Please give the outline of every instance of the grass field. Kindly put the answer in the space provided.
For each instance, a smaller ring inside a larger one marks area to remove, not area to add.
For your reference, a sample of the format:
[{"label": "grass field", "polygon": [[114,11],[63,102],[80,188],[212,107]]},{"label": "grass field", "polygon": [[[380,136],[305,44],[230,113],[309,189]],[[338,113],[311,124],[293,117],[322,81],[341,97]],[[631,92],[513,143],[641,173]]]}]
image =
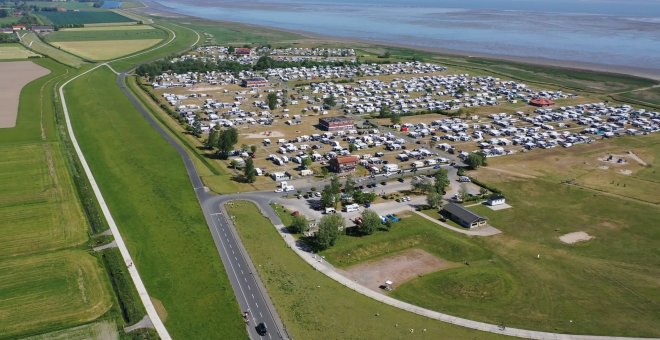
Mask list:
[{"label": "grass field", "polygon": [[305,38],[302,35],[280,31],[261,28],[249,27],[249,26],[236,23],[216,23],[210,24],[203,21],[194,20],[189,24],[184,25],[202,33],[207,33],[213,36],[209,41],[202,40],[202,43],[215,44],[225,44],[232,43],[236,44],[253,43],[259,43],[268,44],[266,43],[285,41]]},{"label": "grass field", "polygon": [[7,336],[22,334],[27,330],[55,328],[74,323],[83,323],[91,321],[99,317],[109,310],[112,304],[112,299],[108,285],[104,280],[104,275],[96,259],[82,251],[61,251],[47,254],[21,258],[0,260],[0,330],[0,334]]},{"label": "grass field", "polygon": [[0,60],[23,59],[29,58],[30,57],[39,56],[39,55],[25,48],[19,44],[2,44],[0,47]]},{"label": "grass field", "polygon": [[137,52],[147,49],[159,43],[162,39],[143,39],[139,40],[121,40],[87,41],[78,41],[54,42],[51,44],[70,53],[81,57],[88,60],[108,60],[131,54]]},{"label": "grass field", "polygon": [[123,31],[134,30],[138,31],[145,30],[149,30],[156,29],[152,26],[148,25],[118,25],[116,26],[93,26],[85,27],[65,28],[61,29],[56,33],[77,32],[83,32],[104,31]]},{"label": "grass field", "polygon": [[412,248],[421,248],[441,258],[455,262],[462,262],[464,258],[474,261],[489,259],[491,254],[476,243],[470,241],[460,235],[426,222],[423,218],[416,215],[411,215],[394,224],[392,231],[379,231],[368,237],[358,237],[343,235],[339,238],[336,245],[325,251],[321,252],[329,262],[338,267],[347,267],[359,263],[384,257],[400,251]]},{"label": "grass field", "polygon": [[35,1],[30,4],[40,7],[61,8],[76,10],[91,9],[93,5],[93,2],[64,1],[53,2],[47,1]]},{"label": "grass field", "polygon": [[40,12],[39,16],[45,18],[47,22],[53,25],[81,25],[88,24],[113,23],[134,22],[134,20],[111,11],[80,11],[76,12]]},{"label": "grass field", "polygon": [[[314,339],[319,338],[361,339],[367,336],[376,339],[398,339],[409,337],[424,339],[485,339],[496,338],[500,336],[466,329],[416,315],[382,304],[349,289],[313,269],[285,245],[273,226],[251,202],[234,202],[231,206],[227,206],[229,213],[236,217],[236,226],[242,240],[249,253],[290,336],[294,338]],[[414,334],[410,334],[410,329],[414,329]]]},{"label": "grass field", "polygon": [[24,340],[75,340],[98,339],[105,339],[109,340],[114,339],[119,339],[119,335],[114,323],[107,321],[101,321],[63,330],[60,330],[24,338]]},{"label": "grass field", "polygon": [[[136,65],[157,59],[167,55],[179,53],[189,49],[192,44],[197,40],[197,36],[194,31],[173,23],[164,21],[157,21],[157,27],[162,28],[168,32],[168,37],[162,42],[163,46],[153,51],[112,63],[113,68],[119,71],[130,69]],[[173,31],[176,35],[176,39],[171,43],[165,45],[170,39],[172,35],[168,30],[168,29]]]},{"label": "grass field", "polygon": [[[167,34],[163,31],[158,29],[154,29],[150,26],[140,25],[138,26],[130,26],[139,28],[148,27],[147,29],[107,29],[103,30],[89,29],[90,28],[74,31],[60,31],[47,34],[44,38],[48,42],[62,42],[85,41],[129,40],[159,39],[163,39],[167,37]],[[124,28],[128,26],[120,26]],[[118,44],[119,45],[123,44],[123,42]]]},{"label": "grass field", "polygon": [[72,120],[79,142],[104,196],[135,260],[151,296],[161,302],[168,316],[165,322],[171,335],[176,338],[242,338],[247,335],[233,293],[179,155],[137,112],[115,84],[115,75],[104,67],[75,80],[66,90]]},{"label": "grass field", "polygon": [[30,49],[35,51],[41,54],[46,55],[59,62],[66,65],[78,68],[85,64],[85,61],[76,56],[56,48],[41,41],[37,35],[31,31],[22,35],[22,44]]},{"label": "grass field", "polygon": [[0,258],[54,250],[78,245],[87,241],[87,227],[70,178],[67,174],[63,157],[58,146],[49,144],[29,144],[18,146],[0,146],[0,216],[0,227],[3,231],[0,235]]}]

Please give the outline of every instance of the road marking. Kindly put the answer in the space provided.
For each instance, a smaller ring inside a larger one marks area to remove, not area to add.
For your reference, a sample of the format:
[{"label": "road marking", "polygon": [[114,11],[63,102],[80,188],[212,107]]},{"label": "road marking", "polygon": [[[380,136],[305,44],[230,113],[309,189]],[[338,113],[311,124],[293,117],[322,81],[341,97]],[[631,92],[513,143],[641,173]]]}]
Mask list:
[{"label": "road marking", "polygon": [[262,319],[263,317],[262,312],[260,310],[259,314]]},{"label": "road marking", "polygon": [[249,284],[248,286],[248,290],[251,290],[251,286]]},{"label": "road marking", "polygon": [[254,294],[251,294],[251,295],[254,300]]}]

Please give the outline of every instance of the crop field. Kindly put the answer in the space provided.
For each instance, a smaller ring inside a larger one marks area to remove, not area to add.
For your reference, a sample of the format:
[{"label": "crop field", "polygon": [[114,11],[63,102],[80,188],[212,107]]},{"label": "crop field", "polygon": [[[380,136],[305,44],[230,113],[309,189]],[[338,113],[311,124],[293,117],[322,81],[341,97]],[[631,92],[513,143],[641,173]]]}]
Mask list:
[{"label": "crop field", "polygon": [[0,84],[0,100],[3,104],[0,108],[0,128],[13,128],[16,124],[19,106],[20,94],[25,85],[36,79],[40,78],[51,72],[47,69],[29,61],[10,61],[6,62],[0,62],[0,72],[13,82],[5,81]]},{"label": "crop field", "polygon": [[29,144],[18,146],[0,146],[0,216],[0,227],[3,231],[0,235],[0,258],[46,251],[79,245],[87,240],[87,228],[70,177],[66,175],[66,170],[63,165],[64,161],[59,146],[47,144]]},{"label": "crop field", "polygon": [[[163,39],[167,37],[167,34],[163,31],[158,29],[154,29],[149,26],[140,25],[138,26],[130,26],[140,28],[149,27],[145,29],[107,29],[99,30],[86,28],[81,30],[71,31],[58,31],[47,34],[44,38],[47,42],[62,42],[85,41],[96,41],[119,40],[133,40],[156,39]],[[123,28],[128,26],[119,26]],[[120,45],[124,42],[117,44]]]},{"label": "crop field", "polygon": [[102,26],[90,26],[86,27],[64,28],[59,30],[58,33],[63,32],[82,32],[103,31],[116,31],[138,30],[136,31],[156,29],[152,26],[148,25],[132,25],[124,25]]},{"label": "crop field", "polygon": [[92,321],[108,311],[113,303],[108,283],[104,281],[105,277],[96,259],[82,251],[61,251],[40,255],[0,260],[0,316],[0,334],[11,337],[29,330],[54,328],[69,324],[77,324]]},{"label": "crop field", "polygon": [[147,122],[134,108],[115,84],[115,75],[108,69],[102,68],[73,81],[67,89],[69,109],[76,134],[102,192],[134,258],[151,296],[162,304],[161,311],[168,315],[165,323],[173,338],[244,338],[246,333],[234,295],[179,155]]},{"label": "crop field", "polygon": [[63,8],[73,10],[78,10],[91,9],[93,6],[93,2],[66,1],[50,2],[52,1],[35,1],[30,4],[40,7]]},{"label": "crop field", "polygon": [[39,15],[43,17],[51,24],[59,26],[60,25],[80,25],[89,24],[112,23],[134,22],[135,20],[126,17],[111,11],[80,11],[76,12],[39,12]]},{"label": "crop field", "polygon": [[100,321],[88,324],[63,330],[60,330],[25,338],[23,340],[75,340],[98,339],[112,340],[113,339],[119,339],[119,335],[115,325],[111,322],[105,321]]},{"label": "crop field", "polygon": [[0,60],[21,59],[25,59],[31,57],[39,56],[39,55],[25,48],[19,44],[2,44],[0,47]]},{"label": "crop field", "polygon": [[22,44],[27,47],[41,54],[46,55],[59,62],[66,65],[78,68],[85,64],[85,61],[76,56],[54,47],[45,43],[33,32],[29,32],[22,35]]},{"label": "crop field", "polygon": [[502,336],[462,328],[406,312],[378,302],[362,295],[338,283],[312,268],[287,247],[273,226],[251,202],[235,202],[227,206],[229,214],[235,216],[236,226],[243,243],[248,251],[290,336],[294,338],[328,338],[357,339],[362,338],[368,333],[370,338],[383,339],[399,339],[411,336],[410,328],[414,330],[414,337],[421,339],[449,338],[454,339],[494,339]]},{"label": "crop field", "polygon": [[151,47],[159,43],[162,39],[142,39],[140,40],[116,40],[94,41],[77,41],[53,42],[52,44],[70,53],[89,60],[107,60],[134,53]]}]

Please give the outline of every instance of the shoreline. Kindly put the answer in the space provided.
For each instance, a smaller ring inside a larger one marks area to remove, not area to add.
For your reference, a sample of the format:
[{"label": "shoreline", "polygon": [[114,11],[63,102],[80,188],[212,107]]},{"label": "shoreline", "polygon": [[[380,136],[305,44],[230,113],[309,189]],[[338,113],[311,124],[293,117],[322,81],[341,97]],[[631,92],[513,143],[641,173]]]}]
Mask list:
[{"label": "shoreline", "polygon": [[287,29],[262,25],[249,24],[240,22],[199,17],[180,13],[173,9],[152,0],[144,0],[144,8],[134,8],[130,10],[145,11],[150,15],[166,18],[186,18],[203,22],[228,24],[266,30],[297,34],[307,39],[320,40],[327,42],[343,43],[364,44],[385,48],[390,47],[414,50],[436,54],[441,57],[458,57],[467,59],[476,58],[498,61],[512,62],[529,65],[553,67],[576,70],[625,75],[660,81],[660,70],[633,67],[618,65],[610,65],[567,60],[563,60],[535,57],[523,57],[507,55],[491,54],[438,48],[381,41],[382,40],[343,37],[321,34],[300,30]]}]

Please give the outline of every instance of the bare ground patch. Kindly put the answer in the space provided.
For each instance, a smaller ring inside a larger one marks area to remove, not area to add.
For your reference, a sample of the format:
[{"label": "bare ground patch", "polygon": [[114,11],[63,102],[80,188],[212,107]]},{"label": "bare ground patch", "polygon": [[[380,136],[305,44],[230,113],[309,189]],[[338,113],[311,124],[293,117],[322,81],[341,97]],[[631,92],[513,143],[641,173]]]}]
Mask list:
[{"label": "bare ground patch", "polygon": [[278,131],[262,131],[264,132],[256,133],[248,133],[242,134],[240,135],[247,139],[270,138],[278,138],[286,136],[282,132]]},{"label": "bare ground patch", "polygon": [[344,270],[338,270],[356,282],[376,291],[380,291],[380,287],[387,280],[393,281],[393,288],[405,282],[423,275],[456,266],[456,264],[437,257],[421,249],[410,249],[389,257],[352,266]]},{"label": "bare ground patch", "polygon": [[34,80],[50,73],[48,69],[42,67],[30,61],[17,61],[13,62],[0,62],[0,128],[10,128],[15,126],[17,118],[19,101],[20,95],[22,88],[30,82]]},{"label": "bare ground patch", "polygon": [[563,235],[558,238],[563,242],[567,244],[573,244],[575,243],[588,241],[594,238],[594,237],[582,231],[578,231],[580,232],[574,232]]}]

